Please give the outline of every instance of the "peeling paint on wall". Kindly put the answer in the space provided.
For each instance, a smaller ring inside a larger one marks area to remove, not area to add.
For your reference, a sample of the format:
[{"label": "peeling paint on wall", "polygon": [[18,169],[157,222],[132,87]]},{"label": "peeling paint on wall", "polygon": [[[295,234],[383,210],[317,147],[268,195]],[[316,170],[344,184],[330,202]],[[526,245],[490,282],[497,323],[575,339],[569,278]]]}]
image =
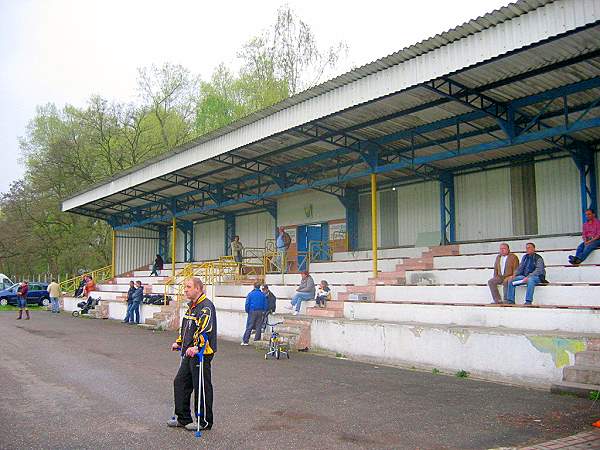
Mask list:
[{"label": "peeling paint on wall", "polygon": [[458,339],[462,344],[466,343],[470,336],[470,332],[468,330],[460,328],[451,328],[449,331],[451,335],[453,335],[458,338]]},{"label": "peeling paint on wall", "polygon": [[415,337],[420,337],[422,332],[423,332],[424,328],[422,327],[416,326],[418,327],[411,327],[408,329],[412,332]]},{"label": "peeling paint on wall", "polygon": [[556,337],[544,336],[532,336],[527,338],[537,350],[543,353],[549,353],[554,361],[556,368],[561,368],[570,364],[570,358],[569,353],[574,354],[585,350],[586,346],[584,341],[580,339],[568,339]]}]

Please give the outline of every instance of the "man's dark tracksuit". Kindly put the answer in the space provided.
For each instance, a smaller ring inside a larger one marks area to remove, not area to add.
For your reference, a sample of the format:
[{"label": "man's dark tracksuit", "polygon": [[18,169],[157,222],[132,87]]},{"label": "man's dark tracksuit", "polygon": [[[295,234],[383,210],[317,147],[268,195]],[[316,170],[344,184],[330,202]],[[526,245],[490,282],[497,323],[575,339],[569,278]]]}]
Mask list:
[{"label": "man's dark tracksuit", "polygon": [[[217,325],[216,312],[213,303],[203,294],[198,300],[188,304],[188,308],[182,320],[179,337],[176,342],[180,344],[182,357],[180,366],[174,381],[175,414],[179,423],[185,425],[193,421],[190,411],[190,397],[193,391],[195,408],[194,415],[198,407],[199,393],[200,391],[201,414],[198,418],[202,429],[211,428],[213,423],[213,391],[211,377],[211,362],[217,350]],[[204,344],[203,373],[203,385],[199,387],[199,360],[197,356],[191,358],[185,355],[186,350],[191,347],[201,348]]]},{"label": "man's dark tracksuit", "polygon": [[248,343],[252,329],[256,330],[255,339],[257,341],[261,339],[262,323],[266,309],[267,311],[267,299],[263,293],[261,292],[259,288],[254,288],[247,296],[245,306],[245,310],[248,314],[247,326],[242,339],[242,343]]}]

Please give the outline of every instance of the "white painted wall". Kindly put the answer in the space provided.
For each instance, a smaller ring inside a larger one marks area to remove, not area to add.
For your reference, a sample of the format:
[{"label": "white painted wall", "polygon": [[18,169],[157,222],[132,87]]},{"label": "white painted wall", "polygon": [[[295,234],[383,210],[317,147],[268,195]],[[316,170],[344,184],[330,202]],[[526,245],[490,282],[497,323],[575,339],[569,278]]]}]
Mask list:
[{"label": "white painted wall", "polygon": [[512,215],[510,181],[510,171],[507,167],[491,171],[462,175],[455,177],[456,227],[456,240],[472,240],[487,239],[512,235]]},{"label": "white painted wall", "polygon": [[275,221],[269,213],[265,212],[261,213],[239,216],[236,217],[236,234],[240,236],[240,240],[245,247],[264,247],[265,239],[273,239],[275,235]]},{"label": "white painted wall", "polygon": [[[335,196],[318,191],[309,190],[309,191],[291,194],[279,199],[277,205],[278,225],[291,225],[317,223],[340,219],[345,219],[345,208]],[[309,208],[312,204],[312,215],[308,218],[305,212],[305,208]]]},{"label": "white painted wall", "polygon": [[225,235],[225,223],[223,219],[214,221],[194,224],[194,260],[197,261],[217,259],[219,257],[224,255]]},{"label": "white painted wall", "polygon": [[426,182],[397,188],[398,200],[398,221],[399,245],[414,245],[418,234],[422,232],[439,232],[440,228],[439,197],[439,182]]},{"label": "white painted wall", "polygon": [[538,234],[553,234],[575,232],[581,231],[581,221],[579,183],[579,173],[573,161],[569,157],[557,160],[540,162],[535,165],[536,191],[538,218]]},{"label": "white painted wall", "polygon": [[158,251],[158,232],[142,229],[133,228],[128,230],[117,231],[115,263],[115,273],[119,274],[131,271],[142,266],[146,266],[152,264]]}]

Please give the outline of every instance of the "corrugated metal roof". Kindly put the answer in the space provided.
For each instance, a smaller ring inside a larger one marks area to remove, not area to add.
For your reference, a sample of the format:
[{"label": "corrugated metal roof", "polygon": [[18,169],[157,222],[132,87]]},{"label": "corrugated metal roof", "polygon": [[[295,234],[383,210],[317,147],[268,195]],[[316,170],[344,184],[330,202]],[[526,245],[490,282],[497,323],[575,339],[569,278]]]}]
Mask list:
[{"label": "corrugated metal roof", "polygon": [[[470,87],[483,89],[487,95],[499,101],[508,101],[600,75],[600,59],[597,53],[600,46],[600,24],[536,46],[532,49],[523,49],[452,74],[452,79]],[[493,12],[329,81],[199,139],[159,159],[166,160],[203,142],[221,139],[227,149],[227,134],[252,122],[324,94],[354,81],[401,64],[416,57],[535,10],[552,2],[523,0]],[[374,140],[382,136],[472,111],[469,107],[457,102],[440,102],[435,106],[392,119],[385,117],[398,112],[417,109],[422,105],[440,99],[437,94],[417,85],[373,101],[362,103],[319,119],[317,123],[334,130],[353,130],[349,134],[358,139]],[[334,149],[336,145],[328,142],[312,140],[295,130],[287,130],[258,140],[235,150],[236,155],[250,159],[258,158],[274,167]],[[215,173],[224,163],[210,160],[197,160],[175,172],[180,175],[191,177],[207,173],[203,180],[208,183],[220,183],[249,174],[246,169],[232,167]],[[477,162],[539,151],[544,148],[544,143],[530,143],[477,155],[463,156],[430,164],[432,168],[447,169]],[[441,129],[415,138],[424,144],[417,152],[418,156],[430,155],[440,150],[439,142],[452,136],[453,130]],[[160,190],[163,195],[172,196],[191,190],[180,186],[173,186],[157,177],[161,172],[140,185],[146,191]],[[583,14],[587,11],[590,17],[600,18],[600,0],[577,2],[562,0],[557,6],[574,5],[573,13]],[[474,145],[502,138],[501,134],[497,131],[465,139],[462,145]],[[483,117],[468,124],[474,130],[498,127],[494,118]],[[115,193],[107,197],[110,202],[120,202],[131,207],[145,203]],[[328,170],[329,160],[313,162],[310,169],[334,176],[334,170]],[[411,143],[407,138],[385,144],[387,151],[400,151]],[[600,140],[598,129],[578,133],[578,138],[590,141]],[[568,31],[570,14],[561,14],[563,23],[554,23],[553,28]],[[578,57],[580,61],[569,66],[551,70],[552,64]],[[575,96],[570,102],[589,103],[594,91]],[[384,175],[389,178],[412,175],[411,170],[404,169]],[[554,19],[546,14],[538,16],[540,29]],[[512,80],[524,72],[540,72],[524,81]],[[476,42],[465,46],[460,52],[477,52]],[[505,29],[499,38],[510,41],[511,30]],[[347,182],[348,186],[361,185],[360,179]],[[294,146],[293,151],[279,153],[282,148]],[[450,142],[442,147],[451,149],[458,144]],[[337,159],[343,163],[349,156],[341,156]],[[157,161],[151,161],[141,168],[148,167]],[[540,34],[541,30],[529,30],[534,34]],[[357,165],[353,171],[367,168]],[[369,126],[356,126],[369,121]],[[142,170],[136,167],[129,174]],[[93,204],[83,205],[94,210]],[[112,182],[108,181],[101,186],[108,186]],[[590,58],[580,56],[590,53]]]}]

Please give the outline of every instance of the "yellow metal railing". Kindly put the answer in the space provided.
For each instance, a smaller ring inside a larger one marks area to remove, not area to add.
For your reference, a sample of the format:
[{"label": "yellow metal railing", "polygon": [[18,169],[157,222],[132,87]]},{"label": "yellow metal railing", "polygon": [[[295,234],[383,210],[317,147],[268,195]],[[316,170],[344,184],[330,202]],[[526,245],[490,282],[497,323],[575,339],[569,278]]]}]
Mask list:
[{"label": "yellow metal railing", "polygon": [[112,264],[107,266],[103,267],[81,275],[62,281],[59,285],[62,292],[75,292],[79,287],[81,280],[87,275],[91,276],[96,283],[104,281],[108,279],[112,278],[113,272],[113,268]]}]

